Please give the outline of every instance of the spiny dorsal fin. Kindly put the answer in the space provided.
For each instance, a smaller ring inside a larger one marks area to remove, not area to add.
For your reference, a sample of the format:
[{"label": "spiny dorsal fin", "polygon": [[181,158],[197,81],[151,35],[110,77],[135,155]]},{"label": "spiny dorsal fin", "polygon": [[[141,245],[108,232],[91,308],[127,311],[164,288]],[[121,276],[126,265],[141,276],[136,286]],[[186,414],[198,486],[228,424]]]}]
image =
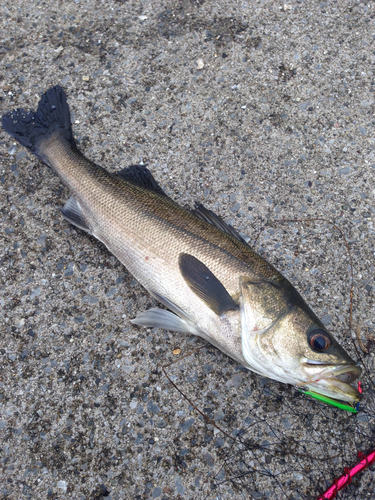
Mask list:
[{"label": "spiny dorsal fin", "polygon": [[133,165],[116,172],[116,175],[129,182],[136,185],[157,193],[161,195],[167,196],[165,193],[156,181],[146,166],[142,165]]},{"label": "spiny dorsal fin", "polygon": [[207,222],[229,235],[241,242],[247,245],[247,243],[235,230],[232,226],[224,222],[222,218],[217,215],[212,211],[206,208],[200,203],[196,203],[195,207],[192,211],[192,213],[201,219]]},{"label": "spiny dorsal fin", "polygon": [[181,273],[189,287],[210,309],[220,316],[230,310],[238,309],[238,305],[234,301],[223,285],[205,265],[199,260],[193,256],[185,253],[181,253],[179,259],[179,265]]}]

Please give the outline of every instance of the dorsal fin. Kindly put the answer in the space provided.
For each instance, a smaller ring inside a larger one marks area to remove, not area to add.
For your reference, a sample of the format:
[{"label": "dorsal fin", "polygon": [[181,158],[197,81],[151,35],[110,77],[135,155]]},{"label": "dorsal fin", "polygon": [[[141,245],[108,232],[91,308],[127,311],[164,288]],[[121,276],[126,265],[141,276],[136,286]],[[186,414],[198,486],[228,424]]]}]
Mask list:
[{"label": "dorsal fin", "polygon": [[206,208],[200,203],[196,203],[195,207],[192,211],[192,213],[201,219],[207,222],[229,235],[241,242],[247,245],[247,243],[235,230],[232,226],[224,222],[222,218],[217,215],[212,211]]},{"label": "dorsal fin", "polygon": [[179,267],[182,275],[190,289],[213,311],[220,316],[230,310],[234,310],[238,309],[238,305],[234,301],[224,286],[207,267],[207,266],[195,257],[185,253],[181,253],[179,259]]},{"label": "dorsal fin", "polygon": [[123,179],[136,185],[157,193],[161,195],[167,196],[165,193],[156,181],[146,166],[142,165],[133,165],[119,171],[115,174]]}]

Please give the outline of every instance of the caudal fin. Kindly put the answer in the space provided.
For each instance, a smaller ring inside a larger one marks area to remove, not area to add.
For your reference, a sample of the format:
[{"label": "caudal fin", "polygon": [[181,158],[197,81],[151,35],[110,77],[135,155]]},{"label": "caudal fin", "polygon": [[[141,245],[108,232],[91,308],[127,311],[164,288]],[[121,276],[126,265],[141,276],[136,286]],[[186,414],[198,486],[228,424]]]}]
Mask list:
[{"label": "caudal fin", "polygon": [[71,146],[75,147],[75,143],[72,132],[69,109],[63,88],[59,86],[54,86],[47,91],[42,97],[40,101],[36,112],[32,111],[28,112],[20,108],[9,112],[2,117],[2,126],[7,133],[13,137],[35,155],[44,161],[46,161],[40,150],[41,143],[55,133],[59,134],[61,138],[69,142]]}]

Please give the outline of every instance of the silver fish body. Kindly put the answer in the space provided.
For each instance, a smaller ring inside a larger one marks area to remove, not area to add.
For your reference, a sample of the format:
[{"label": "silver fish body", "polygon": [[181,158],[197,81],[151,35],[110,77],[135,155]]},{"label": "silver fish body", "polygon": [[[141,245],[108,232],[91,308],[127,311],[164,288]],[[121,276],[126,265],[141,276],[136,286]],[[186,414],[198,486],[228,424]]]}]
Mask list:
[{"label": "silver fish body", "polygon": [[278,271],[255,252],[229,227],[216,215],[200,206],[190,211],[183,208],[166,196],[145,167],[131,167],[113,175],[88,160],[76,148],[71,129],[69,111],[64,92],[60,87],[53,87],[43,96],[36,113],[17,110],[9,113],[3,117],[2,123],[5,130],[46,163],[57,173],[72,193],[72,197],[61,212],[72,223],[96,237],[116,256],[144,287],[171,311],[155,308],[140,314],[132,323],[199,335],[251,370],[279,381],[306,387],[316,392],[345,401],[357,402],[361,395],[349,384],[360,375],[361,370],[327,330],[295,289]]}]

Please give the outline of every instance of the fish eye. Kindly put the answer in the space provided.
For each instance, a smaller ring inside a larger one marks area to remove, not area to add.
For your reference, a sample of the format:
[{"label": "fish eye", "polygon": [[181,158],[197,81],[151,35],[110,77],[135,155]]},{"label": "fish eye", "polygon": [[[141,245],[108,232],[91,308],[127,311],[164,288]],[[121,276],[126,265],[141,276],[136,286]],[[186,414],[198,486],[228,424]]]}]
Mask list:
[{"label": "fish eye", "polygon": [[308,338],[309,336],[309,339],[310,347],[314,350],[319,352],[323,351],[327,349],[331,346],[331,340],[328,334],[324,330],[320,329],[316,329],[309,333]]}]

